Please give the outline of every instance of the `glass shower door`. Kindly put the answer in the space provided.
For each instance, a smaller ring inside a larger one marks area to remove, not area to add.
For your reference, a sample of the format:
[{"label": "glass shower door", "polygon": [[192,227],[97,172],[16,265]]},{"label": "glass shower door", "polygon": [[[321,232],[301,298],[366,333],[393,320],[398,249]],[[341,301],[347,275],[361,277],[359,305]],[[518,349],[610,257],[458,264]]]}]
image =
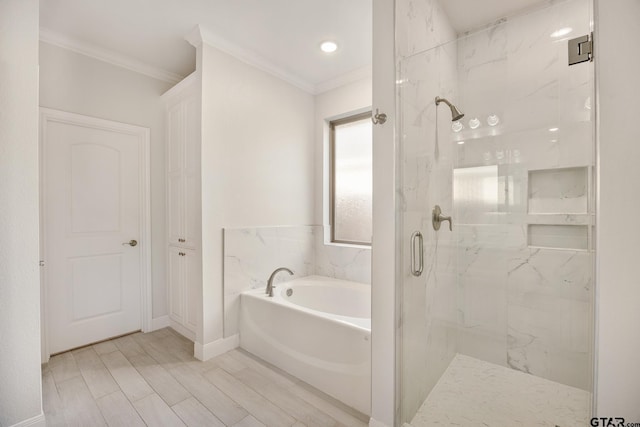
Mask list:
[{"label": "glass shower door", "polygon": [[[446,425],[538,425],[586,425],[590,416],[593,359],[594,179],[595,147],[593,135],[593,63],[567,65],[568,40],[591,32],[591,1],[571,0],[552,4],[502,21],[481,30],[459,36],[450,42],[399,59],[398,92],[399,119],[398,152],[398,251],[403,262],[398,271],[400,306],[399,374],[400,384],[399,421],[417,426]],[[435,205],[454,222],[451,232],[446,221],[436,232],[431,221]],[[436,107],[435,97],[445,98],[466,115],[455,121],[455,111],[442,103]],[[424,269],[415,275],[421,249],[415,231],[422,235]]]}]

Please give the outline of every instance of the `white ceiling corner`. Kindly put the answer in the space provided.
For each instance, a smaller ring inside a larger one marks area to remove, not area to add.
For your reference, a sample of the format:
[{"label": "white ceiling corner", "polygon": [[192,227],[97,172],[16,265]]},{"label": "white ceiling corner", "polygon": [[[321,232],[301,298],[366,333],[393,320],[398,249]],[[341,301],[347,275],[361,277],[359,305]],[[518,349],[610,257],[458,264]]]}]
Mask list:
[{"label": "white ceiling corner", "polygon": [[185,37],[187,41],[196,47],[203,43],[213,47],[234,57],[239,60],[289,83],[311,94],[315,94],[315,86],[310,82],[301,77],[289,72],[261,55],[248,49],[242,47],[220,36],[215,34],[202,25],[199,25]]},{"label": "white ceiling corner", "polygon": [[72,38],[40,26],[40,34],[39,38],[43,42],[70,50],[101,61],[152,77],[156,79],[174,84],[182,80],[184,76],[164,70],[142,62],[136,59],[111,50],[105,49],[85,41]]},{"label": "white ceiling corner", "polygon": [[[239,59],[313,94],[333,87],[340,82],[349,82],[356,76],[367,75],[360,70],[371,66],[372,33],[372,0],[308,0],[302,1],[280,0],[122,0],[97,1],[75,0],[40,0],[40,20],[42,27],[41,40],[166,81],[176,82],[195,70],[195,50],[192,45],[199,39]],[[335,40],[339,46],[338,51],[328,56],[319,51],[319,44],[328,39]]]},{"label": "white ceiling corner", "polygon": [[320,94],[357,81],[372,78],[372,66],[368,65],[357,69],[321,83],[315,85],[314,94]]}]

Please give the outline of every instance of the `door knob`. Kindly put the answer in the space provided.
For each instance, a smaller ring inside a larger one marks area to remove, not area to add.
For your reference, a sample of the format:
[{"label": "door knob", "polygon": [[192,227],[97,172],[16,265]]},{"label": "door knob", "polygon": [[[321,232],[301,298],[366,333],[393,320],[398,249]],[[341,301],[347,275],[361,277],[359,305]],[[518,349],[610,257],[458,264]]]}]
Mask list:
[{"label": "door knob", "polygon": [[439,230],[442,222],[447,221],[449,222],[449,228],[452,232],[452,220],[451,216],[443,216],[441,209],[439,205],[435,205],[435,206],[432,212],[432,224],[435,231]]},{"label": "door knob", "polygon": [[122,245],[128,245],[132,247],[135,247],[138,243],[137,241],[132,239],[128,242],[122,243]]}]

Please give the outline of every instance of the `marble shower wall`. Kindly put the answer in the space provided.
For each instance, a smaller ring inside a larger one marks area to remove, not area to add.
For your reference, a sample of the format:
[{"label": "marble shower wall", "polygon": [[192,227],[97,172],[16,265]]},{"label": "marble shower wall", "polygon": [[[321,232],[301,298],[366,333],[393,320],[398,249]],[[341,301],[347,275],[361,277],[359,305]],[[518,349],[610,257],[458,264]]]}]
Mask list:
[{"label": "marble shower wall", "polygon": [[[505,19],[484,30],[456,36],[438,0],[397,0],[396,8],[399,114],[398,189],[401,268],[398,279],[402,289],[402,420],[408,422],[457,352],[590,391],[593,338],[593,175],[594,153],[592,113],[593,65],[567,66],[567,42],[549,37],[558,28],[572,27],[570,38],[590,33],[590,0],[556,1],[537,11]],[[410,274],[409,236],[418,229],[425,237],[425,271],[419,279]],[[463,131],[453,132],[448,108],[442,106],[436,111],[433,99],[436,95],[448,98],[465,113]],[[453,234],[443,227],[435,233],[431,226],[431,210],[436,203],[455,219]],[[487,117],[495,114],[499,119],[497,126],[488,126]],[[468,121],[477,117],[481,126],[472,130]]]},{"label": "marble shower wall", "polygon": [[[567,63],[567,42],[549,37],[556,29],[568,27],[574,29],[568,38],[590,33],[590,6],[588,0],[568,0],[526,15],[511,18],[489,29],[458,39],[458,83],[460,108],[466,113],[463,130],[457,133],[450,130],[449,135],[456,152],[453,191],[458,240],[459,352],[491,362],[586,390],[591,390],[593,274],[593,256],[591,235],[593,187],[591,180],[594,155],[590,104],[594,69],[590,63],[569,67]],[[493,127],[486,124],[489,115],[498,115],[500,123]],[[479,118],[480,126],[475,130],[470,128],[469,119]]]},{"label": "marble shower wall", "polygon": [[[455,39],[455,34],[438,2],[429,0],[396,1],[398,25],[397,52],[399,59],[399,108],[400,126],[398,162],[399,178],[398,186],[399,224],[403,239],[398,249],[403,264],[398,273],[398,280],[402,285],[402,401],[403,421],[409,422],[456,354],[457,307],[456,294],[456,256],[455,235],[444,226],[436,233],[431,226],[431,211],[436,204],[440,205],[445,216],[452,212],[452,171],[455,152],[450,140],[451,114],[444,104],[436,109],[435,96],[457,99],[456,73],[457,67],[457,51],[455,42],[423,53],[418,52],[440,45],[442,41]],[[410,237],[414,231],[420,231],[424,238],[424,272],[417,278],[410,273]]]},{"label": "marble shower wall", "polygon": [[456,39],[457,35],[441,5],[438,0],[396,0],[396,57],[401,60],[414,54],[426,51]]},{"label": "marble shower wall", "polygon": [[[297,227],[273,227],[224,229],[224,336],[228,337],[238,333],[240,295],[243,291],[265,287],[270,274],[278,267],[286,267],[295,272],[294,277],[302,277],[310,275],[318,275],[371,284],[371,264],[370,249],[352,246],[325,245],[323,226],[299,226]],[[283,280],[288,276],[285,272],[277,281]]]}]

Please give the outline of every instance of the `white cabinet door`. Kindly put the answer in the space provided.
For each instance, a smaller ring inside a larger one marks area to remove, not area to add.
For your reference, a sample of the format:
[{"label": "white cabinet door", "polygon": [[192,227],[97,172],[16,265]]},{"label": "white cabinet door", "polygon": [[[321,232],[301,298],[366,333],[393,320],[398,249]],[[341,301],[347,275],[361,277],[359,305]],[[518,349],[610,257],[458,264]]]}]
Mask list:
[{"label": "white cabinet door", "polygon": [[175,329],[187,336],[193,335],[198,325],[202,292],[201,285],[201,263],[199,253],[199,246],[201,229],[200,174],[200,148],[201,142],[199,98],[195,94],[192,87],[184,86],[182,92],[170,99],[167,111],[167,209],[168,249],[169,313]]},{"label": "white cabinet door", "polygon": [[169,173],[166,181],[167,189],[167,220],[168,244],[177,245],[181,244],[183,237],[183,231],[184,199],[184,182],[183,175],[179,173]]},{"label": "white cabinet door", "polygon": [[183,210],[184,202],[184,142],[184,118],[182,104],[179,104],[169,109],[167,116],[168,123],[167,130],[168,134],[167,159],[167,222],[168,242],[171,244],[178,244],[182,242],[184,229],[183,225],[184,219],[184,214]]},{"label": "white cabinet door", "polygon": [[167,180],[168,242],[172,244],[195,249],[199,240],[200,220],[200,174],[200,133],[198,125],[199,121],[197,103],[197,99],[193,96],[183,100],[168,110],[168,116]]},{"label": "white cabinet door", "polygon": [[190,97],[182,102],[183,108],[183,122],[185,123],[184,136],[184,164],[183,175],[184,179],[183,222],[183,236],[185,245],[190,248],[196,248],[199,240],[199,233],[201,228],[200,219],[200,142],[199,111],[195,97]]},{"label": "white cabinet door", "polygon": [[201,283],[200,276],[200,264],[199,259],[195,251],[191,250],[185,250],[186,255],[183,258],[185,268],[184,269],[185,299],[186,305],[185,309],[186,315],[186,319],[185,326],[189,329],[195,332],[197,323],[202,291],[199,285]]},{"label": "white cabinet door", "polygon": [[178,173],[182,172],[184,161],[184,146],[183,142],[184,136],[184,131],[183,108],[181,102],[168,110],[167,117],[168,123],[167,128],[169,144],[167,152],[167,168],[169,173]]},{"label": "white cabinet door", "polygon": [[199,305],[201,290],[199,284],[200,282],[199,259],[195,251],[178,247],[170,246],[168,254],[169,259],[168,266],[169,298],[169,311],[171,319],[194,333],[197,325]]},{"label": "white cabinet door", "polygon": [[169,303],[169,314],[171,319],[181,324],[184,324],[185,315],[184,314],[184,267],[183,256],[184,250],[177,247],[170,246],[168,252],[168,273]]}]

